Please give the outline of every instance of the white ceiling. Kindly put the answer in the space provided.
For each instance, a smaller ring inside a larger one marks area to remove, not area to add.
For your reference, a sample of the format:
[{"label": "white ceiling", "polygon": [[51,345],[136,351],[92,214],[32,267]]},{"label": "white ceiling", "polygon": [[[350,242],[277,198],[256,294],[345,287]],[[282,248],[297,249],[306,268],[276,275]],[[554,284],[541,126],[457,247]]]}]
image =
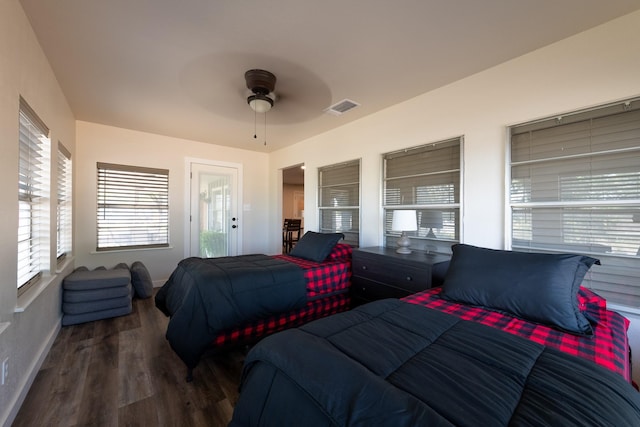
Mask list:
[{"label": "white ceiling", "polygon": [[[639,0],[335,0],[313,1],[291,0],[20,0],[77,119],[114,126],[240,148],[267,152],[282,148],[521,55],[640,8]],[[277,75],[275,107],[267,114],[266,147],[263,117],[258,115],[257,139],[254,139],[254,113],[248,108],[244,71],[254,68],[266,69]],[[326,107],[347,97],[362,105],[339,117],[322,112]]]}]

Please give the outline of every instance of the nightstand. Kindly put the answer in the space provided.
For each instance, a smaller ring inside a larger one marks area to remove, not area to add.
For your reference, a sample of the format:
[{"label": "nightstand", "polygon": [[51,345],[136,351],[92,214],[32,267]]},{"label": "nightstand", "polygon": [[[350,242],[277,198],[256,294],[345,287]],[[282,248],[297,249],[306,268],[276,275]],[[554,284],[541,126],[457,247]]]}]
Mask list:
[{"label": "nightstand", "polygon": [[432,268],[434,264],[447,261],[451,257],[438,254],[428,254],[424,252],[414,251],[410,254],[397,254],[394,248],[374,247],[354,249],[352,255],[352,284],[351,289],[353,306],[379,299],[388,298],[399,298],[430,288],[432,284]]}]

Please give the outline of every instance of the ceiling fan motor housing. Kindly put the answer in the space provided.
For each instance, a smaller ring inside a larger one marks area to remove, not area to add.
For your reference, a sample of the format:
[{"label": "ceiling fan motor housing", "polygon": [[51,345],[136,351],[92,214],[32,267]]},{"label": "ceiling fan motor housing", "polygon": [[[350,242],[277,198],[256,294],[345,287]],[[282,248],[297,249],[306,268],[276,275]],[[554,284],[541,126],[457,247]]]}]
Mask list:
[{"label": "ceiling fan motor housing", "polygon": [[274,91],[276,79],[275,75],[268,71],[257,69],[248,70],[245,74],[245,78],[247,86],[254,94],[266,95]]}]

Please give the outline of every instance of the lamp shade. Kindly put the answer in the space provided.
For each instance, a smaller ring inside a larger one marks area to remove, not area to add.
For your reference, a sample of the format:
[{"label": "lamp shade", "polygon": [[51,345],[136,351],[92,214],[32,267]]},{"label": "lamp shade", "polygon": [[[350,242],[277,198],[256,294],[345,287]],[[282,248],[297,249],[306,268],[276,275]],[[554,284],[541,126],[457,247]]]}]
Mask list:
[{"label": "lamp shade", "polygon": [[432,210],[424,210],[421,212],[420,223],[421,228],[434,228],[439,229],[443,227],[443,216],[442,211]]},{"label": "lamp shade", "polygon": [[392,226],[392,230],[397,231],[417,231],[417,219],[416,210],[394,210],[393,213]]}]

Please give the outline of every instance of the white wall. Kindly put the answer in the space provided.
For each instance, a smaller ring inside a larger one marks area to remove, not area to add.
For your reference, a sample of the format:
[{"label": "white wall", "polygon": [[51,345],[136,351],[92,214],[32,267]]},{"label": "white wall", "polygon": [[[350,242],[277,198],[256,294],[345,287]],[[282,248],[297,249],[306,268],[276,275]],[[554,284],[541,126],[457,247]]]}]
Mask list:
[{"label": "white wall", "polygon": [[[267,242],[268,219],[266,214],[271,202],[268,196],[267,172],[268,162],[267,154],[197,142],[91,123],[77,121],[77,161],[75,165],[77,176],[75,183],[76,208],[74,213],[76,242],[76,266],[84,265],[90,268],[101,266],[109,268],[120,262],[130,264],[138,259],[147,266],[155,284],[159,286],[164,283],[179,261],[184,258],[185,223],[189,220],[185,205],[185,158],[194,158],[242,165],[243,206],[238,230],[242,237],[243,253],[267,253],[269,249]],[[103,162],[165,169],[169,169],[170,247],[148,250],[96,252],[96,162]],[[272,252],[277,253],[279,247]]]},{"label": "white wall", "polygon": [[[305,163],[305,220],[307,229],[317,230],[317,167],[362,158],[361,185],[362,192],[361,221],[361,247],[382,244],[381,203],[381,153],[464,135],[464,149],[462,242],[493,248],[503,248],[505,232],[505,155],[509,125],[640,95],[640,12],[636,12],[428,93],[272,154],[270,161],[270,194],[278,193],[279,169],[295,164]],[[631,334],[636,348],[634,354],[640,357],[640,329],[634,323]],[[270,242],[275,247],[279,237],[274,227]],[[276,220],[278,212],[274,209],[270,215]]]},{"label": "white wall", "polygon": [[[54,266],[54,271],[43,280],[47,285],[31,289],[18,300],[16,287],[17,269],[17,245],[18,133],[18,115],[20,94],[49,128],[53,147],[60,141],[69,149],[75,162],[75,119],[21,7],[18,0],[0,0],[0,153],[0,174],[3,184],[0,188],[0,199],[4,201],[0,206],[0,317],[0,362],[8,357],[9,367],[8,383],[0,388],[0,424],[6,424],[14,417],[19,404],[23,398],[60,326],[60,282],[71,266],[56,275],[55,268],[55,221],[51,223],[50,264]],[[55,200],[51,200],[50,205],[55,219]],[[55,182],[56,167],[52,167],[52,182]],[[25,311],[19,313],[15,308],[19,306]]]}]

